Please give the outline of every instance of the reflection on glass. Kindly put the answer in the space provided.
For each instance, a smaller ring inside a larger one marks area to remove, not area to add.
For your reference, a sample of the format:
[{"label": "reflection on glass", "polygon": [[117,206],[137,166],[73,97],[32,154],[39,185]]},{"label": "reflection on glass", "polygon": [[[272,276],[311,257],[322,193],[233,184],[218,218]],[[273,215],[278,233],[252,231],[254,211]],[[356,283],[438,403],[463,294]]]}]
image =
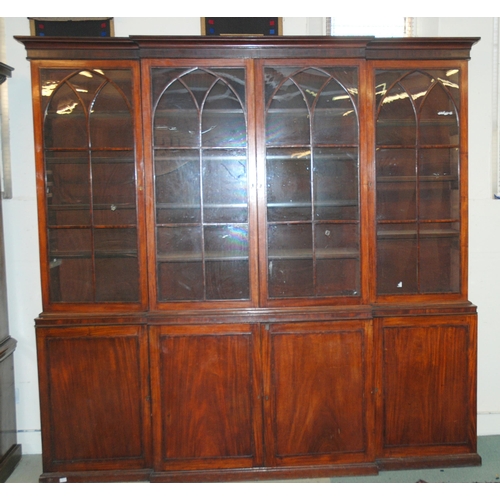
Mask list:
[{"label": "reflection on glass", "polygon": [[311,195],[311,154],[309,149],[289,148],[291,149],[269,149],[267,157],[267,195],[268,221],[291,220],[310,220],[312,204]]},{"label": "reflection on glass", "polygon": [[248,180],[247,176],[246,151],[238,149],[231,150],[219,149],[215,151],[211,150],[204,150],[202,172],[203,182],[204,218],[205,222],[244,222],[248,221],[247,190]]},{"label": "reflection on glass", "polygon": [[207,299],[215,300],[236,298],[240,299],[249,298],[248,238],[248,230],[247,225],[225,225],[221,226],[205,226],[205,253],[206,267]]},{"label": "reflection on glass", "polygon": [[113,147],[118,148],[129,147],[133,142],[133,122],[128,103],[118,88],[108,81],[99,91],[94,102],[90,116],[90,140],[92,148],[109,148]]},{"label": "reflection on glass", "polygon": [[168,150],[156,150],[155,155],[155,177],[156,211],[157,223],[199,223],[201,219],[200,174],[199,151]]},{"label": "reflection on glass", "polygon": [[358,180],[358,150],[354,148],[323,148],[314,148],[314,176],[313,180],[315,212],[314,216],[316,220],[349,220],[354,221],[359,220]]}]

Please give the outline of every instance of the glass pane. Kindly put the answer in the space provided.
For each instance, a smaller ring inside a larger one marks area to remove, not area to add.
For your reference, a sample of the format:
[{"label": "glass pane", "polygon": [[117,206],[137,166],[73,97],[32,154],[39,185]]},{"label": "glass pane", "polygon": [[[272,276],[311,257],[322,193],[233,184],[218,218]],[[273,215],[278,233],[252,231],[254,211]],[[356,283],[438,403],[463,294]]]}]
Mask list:
[{"label": "glass pane", "polygon": [[312,224],[278,224],[269,226],[268,234],[269,286],[269,296],[274,297],[284,296],[295,297],[310,296],[314,294],[314,277],[312,253],[313,244],[312,237]]},{"label": "glass pane", "polygon": [[173,227],[160,227],[157,231],[157,249],[159,261],[202,261],[202,234],[200,226],[175,226]]},{"label": "glass pane", "polygon": [[51,229],[49,232],[49,254],[53,257],[90,257],[92,250],[92,233],[90,229]]},{"label": "glass pane", "polygon": [[134,144],[133,131],[133,122],[129,105],[125,100],[123,96],[113,84],[107,83],[98,93],[94,103],[90,111],[90,126],[91,146],[94,148],[108,148],[113,147],[132,148]]},{"label": "glass pane", "polygon": [[[74,73],[67,81],[75,91],[84,103],[84,106],[87,111],[91,108],[97,94],[100,89],[108,80],[104,75],[102,70],[96,69],[98,70],[84,70]],[[130,79],[130,73],[126,71],[124,72],[127,74],[126,79]],[[114,72],[110,70],[109,74],[112,75]]]},{"label": "glass pane", "polygon": [[399,182],[416,181],[417,170],[416,169],[416,159],[415,148],[395,149],[377,148],[376,153],[376,166],[377,182]]},{"label": "glass pane", "polygon": [[274,298],[285,297],[309,297],[314,295],[313,270],[313,263],[312,259],[294,259],[290,258],[285,260],[269,259],[269,296]]},{"label": "glass pane", "polygon": [[91,252],[92,235],[90,229],[51,229],[49,233],[49,257],[50,279],[50,292],[51,300],[59,302],[87,302],[93,299],[92,257]]},{"label": "glass pane", "polygon": [[137,249],[137,237],[135,228],[129,229],[94,229],[94,242],[96,257],[96,301],[138,301],[138,272]]},{"label": "glass pane", "polygon": [[192,95],[192,97],[196,103],[197,106],[200,110],[203,106],[208,94],[218,80],[217,70],[201,68],[198,68],[187,71],[179,79]]},{"label": "glass pane", "polygon": [[50,300],[53,302],[67,302],[71,303],[78,302],[92,302],[93,298],[93,279],[92,258],[51,258],[50,267]]},{"label": "glass pane", "polygon": [[157,223],[193,223],[201,221],[200,176],[199,155],[198,150],[193,151],[171,150],[157,150],[155,154],[155,178]]},{"label": "glass pane", "polygon": [[457,112],[454,104],[449,95],[445,90],[443,85],[436,83],[428,93],[425,100],[422,104],[420,120],[420,144],[459,145],[459,132]]},{"label": "glass pane", "polygon": [[208,223],[213,222],[244,222],[248,221],[246,150],[217,150],[215,151],[205,151],[203,158],[203,197],[204,221]]},{"label": "glass pane", "polygon": [[311,190],[311,158],[309,149],[287,148],[289,149],[268,149],[267,156],[267,195],[268,217],[269,221],[311,220],[312,215]]},{"label": "glass pane", "polygon": [[317,261],[316,265],[317,285],[317,296],[355,296],[359,294],[359,260],[355,258],[324,259]]},{"label": "glass pane", "polygon": [[87,116],[82,102],[74,89],[67,83],[63,83],[52,95],[46,112],[44,126],[44,146],[47,148],[88,148]]},{"label": "glass pane", "polygon": [[217,260],[206,262],[206,274],[207,300],[214,300],[249,299],[249,266],[248,261],[224,260]]},{"label": "glass pane", "polygon": [[440,81],[446,90],[449,94],[457,110],[461,109],[460,108],[460,99],[461,95],[460,88],[460,70],[456,68],[450,68],[442,71],[436,70],[432,72],[433,76]]},{"label": "glass pane", "polygon": [[415,149],[390,149],[378,148],[376,154],[377,184],[377,220],[415,220],[417,216],[417,186]]},{"label": "glass pane", "polygon": [[329,148],[314,148],[314,180],[315,220],[355,220],[359,219],[358,204],[358,160],[357,149]]},{"label": "glass pane", "polygon": [[[406,74],[401,80],[401,84],[410,96],[417,109],[420,107],[426,94],[427,90],[434,81],[433,77],[429,74],[421,71],[414,71]],[[400,74],[400,72],[395,72],[396,74]]]},{"label": "glass pane", "polygon": [[359,291],[359,229],[358,224],[316,224],[315,229],[316,283],[318,295],[357,295]]},{"label": "glass pane", "polygon": [[415,145],[416,141],[416,121],[415,112],[410,97],[406,91],[401,85],[397,84],[384,98],[377,117],[376,139],[378,145],[401,145],[406,146]]},{"label": "glass pane", "polygon": [[118,256],[101,258],[97,256],[95,261],[96,287],[96,300],[104,302],[135,302],[139,300],[138,293],[138,285],[139,277],[138,262],[136,258],[122,258]]},{"label": "glass pane", "polygon": [[249,297],[248,237],[248,228],[246,224],[239,225],[228,225],[206,226],[204,231],[205,245],[207,299],[211,300],[224,299],[244,299]]},{"label": "glass pane", "polygon": [[384,182],[377,183],[377,220],[414,221],[417,217],[416,192],[417,194],[416,183],[414,180],[408,181],[402,181]]},{"label": "glass pane", "polygon": [[356,145],[358,141],[358,133],[357,116],[355,111],[354,104],[347,90],[340,85],[337,81],[332,80],[321,91],[318,97],[317,103],[314,111],[313,128],[313,142],[316,144],[333,144]]},{"label": "glass pane", "polygon": [[418,293],[418,278],[417,273],[418,251],[417,226],[414,224],[379,224],[377,232],[377,281],[378,293],[383,294],[397,294]]},{"label": "glass pane", "polygon": [[91,223],[89,158],[87,152],[56,152],[48,151],[45,156],[48,213],[49,225],[87,225]]},{"label": "glass pane", "polygon": [[96,255],[100,257],[105,257],[124,256],[132,258],[137,258],[137,236],[135,228],[129,228],[125,229],[119,228],[114,228],[110,229],[94,229],[94,244]]},{"label": "glass pane", "polygon": [[168,262],[158,261],[158,297],[160,301],[204,300],[203,264],[201,260],[197,262]]},{"label": "glass pane", "polygon": [[239,260],[248,258],[248,228],[246,224],[239,224],[237,225],[224,225],[206,226],[204,231],[205,241],[205,249],[206,253],[205,258],[208,260]]},{"label": "glass pane", "polygon": [[359,258],[359,224],[316,224],[314,228],[315,238],[315,255],[317,259],[346,258]]},{"label": "glass pane", "polygon": [[[310,118],[309,111],[304,95],[292,80],[287,79],[277,90],[273,96],[266,117],[266,141],[268,145],[306,145],[310,144]],[[270,83],[266,77],[266,84],[270,86]],[[269,72],[274,72],[270,69],[265,70]]]},{"label": "glass pane", "polygon": [[195,147],[200,145],[200,138],[199,111],[193,95],[180,81],[175,81],[167,87],[154,112],[154,143],[155,147],[173,147],[188,146]]},{"label": "glass pane", "polygon": [[204,147],[224,146],[225,147],[246,147],[246,121],[242,105],[231,90],[224,81],[219,80],[209,92],[202,112],[202,143]]},{"label": "glass pane", "polygon": [[459,201],[460,203],[458,177],[459,155],[458,149],[455,148],[451,149],[445,149],[425,149],[420,151],[420,160],[419,164],[420,168],[419,184],[420,196],[420,219],[459,219]]},{"label": "glass pane", "polygon": [[151,96],[153,107],[157,113],[157,107],[165,92],[170,91],[171,97],[176,99],[170,99],[170,105],[167,109],[174,109],[177,107],[173,104],[177,103],[178,109],[188,109],[193,107],[194,98],[185,85],[177,86],[175,91],[170,87],[179,83],[179,78],[194,70],[190,68],[163,67],[155,67],[151,69]]},{"label": "glass pane", "polygon": [[203,300],[204,291],[202,241],[201,226],[178,226],[176,227],[167,227],[157,228],[158,291],[159,299],[163,301],[170,300]]},{"label": "glass pane", "polygon": [[91,154],[92,171],[94,223],[98,225],[136,224],[136,201],[135,164],[133,152],[110,152],[102,151]]},{"label": "glass pane", "polygon": [[420,284],[422,292],[458,292],[460,289],[460,251],[458,223],[443,223],[441,224],[422,224],[420,234]]}]

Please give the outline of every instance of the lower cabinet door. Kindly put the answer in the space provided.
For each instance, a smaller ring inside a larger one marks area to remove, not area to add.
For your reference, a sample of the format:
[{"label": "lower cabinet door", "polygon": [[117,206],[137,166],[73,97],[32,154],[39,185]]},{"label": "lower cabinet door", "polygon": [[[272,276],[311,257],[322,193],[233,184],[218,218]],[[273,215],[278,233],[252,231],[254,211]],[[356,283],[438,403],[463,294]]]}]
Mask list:
[{"label": "lower cabinet door", "polygon": [[262,463],[262,417],[259,374],[255,367],[259,365],[258,342],[255,334],[258,330],[255,326],[246,324],[225,324],[221,325],[177,325],[150,327],[150,342],[151,356],[155,471],[171,471],[254,467]]},{"label": "lower cabinet door", "polygon": [[[380,368],[377,384],[381,389],[377,406],[380,417],[378,455],[388,459],[393,458],[398,465],[405,456],[415,460],[454,454],[470,462],[466,455],[476,453],[476,401],[475,396],[476,374],[476,315],[472,314],[457,316],[397,317],[379,319],[377,325],[377,357]],[[445,465],[445,460],[438,462]]]},{"label": "lower cabinet door", "polygon": [[143,328],[139,326],[102,326],[80,327],[37,328],[37,339],[41,403],[43,456],[44,472],[140,469],[150,467],[150,419],[147,350],[147,337]]},{"label": "lower cabinet door", "polygon": [[371,326],[368,321],[347,321],[272,324],[263,328],[263,344],[266,348],[265,413],[267,417],[266,427],[267,463],[274,466],[326,465],[367,462],[371,459],[371,438],[368,430],[373,424],[373,408],[371,392]]}]

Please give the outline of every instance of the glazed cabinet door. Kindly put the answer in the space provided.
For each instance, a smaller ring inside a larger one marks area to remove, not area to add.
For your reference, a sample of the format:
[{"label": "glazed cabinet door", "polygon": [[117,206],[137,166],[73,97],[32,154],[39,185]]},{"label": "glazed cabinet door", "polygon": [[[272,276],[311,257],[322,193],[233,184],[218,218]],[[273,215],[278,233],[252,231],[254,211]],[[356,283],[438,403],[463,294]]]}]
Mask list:
[{"label": "glazed cabinet door", "polygon": [[39,211],[41,220],[40,240],[44,310],[52,310],[141,309],[146,301],[145,270],[145,231],[143,219],[141,121],[139,99],[139,69],[137,63],[104,61],[33,63],[34,107],[36,140],[40,147],[37,151]]},{"label": "glazed cabinet door", "polygon": [[360,120],[360,103],[359,98],[360,80],[359,63],[346,61],[337,65],[314,60],[280,61],[267,60],[259,65],[257,73],[259,104],[258,120],[260,236],[260,266],[261,304],[303,304],[340,303],[359,298],[362,294],[360,236],[360,138],[364,124]]},{"label": "glazed cabinet door", "polygon": [[370,430],[373,423],[371,344],[371,327],[368,321],[341,321],[335,322],[291,323],[273,324],[263,327],[263,343],[265,347],[265,401],[267,462],[274,466],[290,466],[325,465],[368,462],[372,460],[372,441]]},{"label": "glazed cabinet door", "polygon": [[400,63],[396,69],[394,63],[380,64],[374,69],[375,105],[376,226],[377,276],[376,291],[379,296],[405,295],[428,300],[429,294],[463,294],[466,289],[466,277],[467,164],[466,103],[465,99],[466,68],[463,62],[451,63],[419,63],[406,68]]},{"label": "glazed cabinet door", "polygon": [[108,470],[140,470],[151,466],[150,439],[150,406],[149,402],[147,337],[141,326],[76,326],[72,327],[37,328],[37,339],[41,405],[44,473],[55,473],[59,471]]},{"label": "glazed cabinet door", "polygon": [[[477,317],[473,314],[461,316],[386,318],[377,320],[377,357],[380,368],[377,383],[378,390],[379,438],[379,456],[384,457],[388,466],[397,466],[398,458],[411,457],[415,460],[428,460],[427,466],[432,466],[432,457],[450,455],[457,455],[456,460],[476,452],[476,387]],[[425,461],[419,464],[425,467]]]},{"label": "glazed cabinet door", "polygon": [[243,324],[225,324],[221,325],[187,325],[151,327],[151,356],[155,471],[238,468],[262,465],[262,421],[259,373],[259,344],[256,338],[256,326]]},{"label": "glazed cabinet door", "polygon": [[149,199],[150,239],[155,244],[150,256],[151,268],[156,270],[155,280],[150,283],[151,299],[160,309],[191,308],[243,307],[255,303],[257,287],[255,253],[256,229],[254,221],[255,213],[253,94],[252,61],[211,60],[152,60],[144,63],[144,101],[146,121],[146,161],[150,183]]}]

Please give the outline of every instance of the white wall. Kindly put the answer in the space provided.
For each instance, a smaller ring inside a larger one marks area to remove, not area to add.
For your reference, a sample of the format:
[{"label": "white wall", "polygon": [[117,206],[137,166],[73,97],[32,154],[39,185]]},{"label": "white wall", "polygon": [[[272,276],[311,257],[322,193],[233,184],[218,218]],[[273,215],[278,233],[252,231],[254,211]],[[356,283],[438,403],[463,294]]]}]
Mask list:
[{"label": "white wall", "polygon": [[[471,220],[470,243],[470,298],[479,307],[479,341],[478,426],[479,434],[500,434],[500,338],[495,324],[499,321],[500,271],[500,200],[492,201],[491,172],[491,122],[492,76],[491,70],[493,22],[492,18],[424,18],[417,21],[417,36],[481,36],[482,40],[473,48],[470,69],[470,210]],[[13,199],[3,201],[10,330],[11,336],[18,340],[18,347],[15,354],[16,382],[18,393],[17,413],[19,436],[25,454],[41,453],[34,325],[34,319],[41,311],[38,253],[34,155],[29,65],[27,61],[24,47],[13,39],[13,35],[29,35],[28,18],[5,18],[6,46],[7,60],[1,61],[15,68],[8,85],[10,110]],[[115,36],[122,36],[146,34],[159,35],[200,35],[199,17],[186,18],[115,18]],[[284,18],[284,35],[324,35],[324,22],[322,18]]]},{"label": "white wall", "polygon": [[478,430],[480,434],[500,434],[500,200],[493,199],[492,168],[499,165],[492,162],[493,75],[493,18],[439,18],[438,36],[481,36],[481,41],[473,47],[469,69],[469,210],[470,217],[469,292],[469,299],[478,306]]}]

